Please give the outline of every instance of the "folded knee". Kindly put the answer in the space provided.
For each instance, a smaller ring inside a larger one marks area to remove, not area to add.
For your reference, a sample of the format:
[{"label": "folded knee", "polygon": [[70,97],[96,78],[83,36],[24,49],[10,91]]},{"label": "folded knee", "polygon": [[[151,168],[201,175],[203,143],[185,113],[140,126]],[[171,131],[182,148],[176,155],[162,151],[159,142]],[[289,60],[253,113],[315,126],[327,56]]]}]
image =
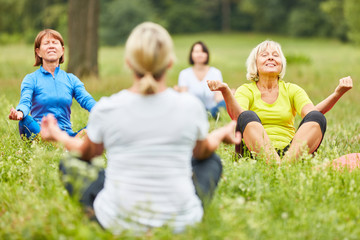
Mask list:
[{"label": "folded knee", "polygon": [[250,111],[245,111],[240,114],[237,120],[237,125],[236,130],[241,132],[243,134],[246,127],[250,122],[257,122],[261,124],[261,121],[257,114],[253,111],[252,111],[248,110]]},{"label": "folded knee", "polygon": [[317,111],[311,111],[305,116],[302,122],[304,123],[309,122],[317,122],[315,123],[319,124],[322,134],[323,135],[324,135],[327,127],[327,122],[325,116],[321,112]]}]

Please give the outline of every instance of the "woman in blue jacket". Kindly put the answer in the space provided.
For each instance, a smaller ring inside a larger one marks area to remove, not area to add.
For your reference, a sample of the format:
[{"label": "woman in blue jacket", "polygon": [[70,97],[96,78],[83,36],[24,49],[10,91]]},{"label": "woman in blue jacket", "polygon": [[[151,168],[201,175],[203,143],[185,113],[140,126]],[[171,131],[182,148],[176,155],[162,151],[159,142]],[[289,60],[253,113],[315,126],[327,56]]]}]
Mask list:
[{"label": "woman in blue jacket", "polygon": [[75,136],[82,131],[73,132],[70,119],[72,100],[74,97],[83,109],[90,111],[96,102],[90,94],[86,90],[83,83],[74,75],[65,71],[60,69],[60,64],[64,62],[64,42],[60,33],[51,29],[45,29],[38,34],[35,40],[34,48],[35,56],[35,62],[34,66],[40,66],[40,68],[34,72],[25,76],[21,85],[21,96],[20,101],[16,108],[11,108],[9,116],[10,120],[19,120],[19,133],[27,138],[32,140],[40,131],[40,125],[42,117],[50,113],[54,115],[57,120],[59,127],[71,136]]}]

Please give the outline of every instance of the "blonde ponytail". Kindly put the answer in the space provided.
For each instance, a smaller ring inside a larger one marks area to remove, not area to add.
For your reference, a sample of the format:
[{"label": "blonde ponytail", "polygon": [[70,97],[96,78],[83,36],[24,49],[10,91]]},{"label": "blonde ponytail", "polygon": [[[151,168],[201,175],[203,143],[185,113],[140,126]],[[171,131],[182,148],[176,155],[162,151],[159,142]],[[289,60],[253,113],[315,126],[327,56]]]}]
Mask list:
[{"label": "blonde ponytail", "polygon": [[158,91],[158,83],[150,72],[148,72],[141,78],[140,83],[140,93],[144,95],[148,95],[157,93]]},{"label": "blonde ponytail", "polygon": [[146,22],[137,26],[130,35],[126,43],[125,50],[125,56],[131,68],[140,79],[140,92],[145,95],[154,94],[158,92],[159,86],[158,82],[165,73],[170,63],[174,60],[173,43],[169,33],[164,28],[157,24],[150,22]]}]

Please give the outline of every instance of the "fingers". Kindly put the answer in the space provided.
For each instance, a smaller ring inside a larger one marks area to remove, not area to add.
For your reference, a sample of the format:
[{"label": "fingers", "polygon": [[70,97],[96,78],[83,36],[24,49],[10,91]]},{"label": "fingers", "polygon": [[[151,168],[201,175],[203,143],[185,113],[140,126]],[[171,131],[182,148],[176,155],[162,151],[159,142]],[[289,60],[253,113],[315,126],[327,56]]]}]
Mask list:
[{"label": "fingers", "polygon": [[237,122],[234,120],[231,121],[231,122],[227,124],[228,132],[233,134],[234,133]]},{"label": "fingers", "polygon": [[17,120],[22,120],[24,116],[23,112],[21,111],[16,111],[16,114]]},{"label": "fingers", "polygon": [[237,131],[236,133],[235,131],[235,135],[234,144],[240,144],[242,140],[242,136],[240,131]]},{"label": "fingers", "polygon": [[43,128],[43,126],[47,126],[48,125],[48,121],[47,116],[44,116],[41,121],[41,128]]},{"label": "fingers", "polygon": [[10,110],[9,116],[8,116],[10,120],[22,120],[24,116],[22,111],[19,111],[12,107]]},{"label": "fingers", "polygon": [[240,144],[242,139],[242,135],[240,131],[236,131],[235,133],[235,137],[233,134],[236,128],[237,122],[238,121],[232,120],[230,123],[230,124],[232,131],[232,135],[234,136],[233,141],[234,144]]},{"label": "fingers", "polygon": [[55,117],[53,116],[55,115],[49,114],[48,115],[43,117],[42,120],[41,124],[44,124],[46,126],[55,126],[53,125],[57,126],[57,121]]},{"label": "fingers", "polygon": [[47,114],[49,115],[43,117],[41,123],[41,129],[40,133],[41,137],[45,140],[54,140],[54,138],[59,127],[58,127],[56,118],[51,114]]},{"label": "fingers", "polygon": [[340,94],[341,97],[344,93],[345,93],[351,89],[352,89],[353,85],[353,84],[352,80],[350,76],[342,78],[339,80],[339,84],[335,90],[336,93]]},{"label": "fingers", "polygon": [[219,89],[221,82],[217,80],[207,80],[207,82],[208,86],[211,91],[215,91],[219,90]]},{"label": "fingers", "polygon": [[207,83],[210,90],[213,91],[215,90],[215,84],[216,84],[214,80],[207,80]]},{"label": "fingers", "polygon": [[353,84],[352,79],[349,75],[348,77],[342,78],[339,80],[339,85],[343,87],[352,88]]},{"label": "fingers", "polygon": [[18,111],[12,107],[10,110],[9,117],[9,119],[14,120],[20,120],[22,119],[21,114],[19,117],[18,115]]},{"label": "fingers", "polygon": [[57,121],[53,115],[52,114],[48,114],[48,115],[43,117],[41,121],[41,129],[47,129],[53,127],[54,125],[57,126]]},{"label": "fingers", "polygon": [[9,119],[14,120],[14,111],[13,113],[14,108],[12,107],[10,110],[9,117],[8,115]]},{"label": "fingers", "polygon": [[[237,131],[236,133],[235,131],[236,125],[237,124],[236,121],[232,120],[226,127],[227,127],[227,137],[225,138],[225,142],[231,144],[240,144],[240,143],[242,139],[241,133]],[[234,133],[235,132],[235,135]]]}]

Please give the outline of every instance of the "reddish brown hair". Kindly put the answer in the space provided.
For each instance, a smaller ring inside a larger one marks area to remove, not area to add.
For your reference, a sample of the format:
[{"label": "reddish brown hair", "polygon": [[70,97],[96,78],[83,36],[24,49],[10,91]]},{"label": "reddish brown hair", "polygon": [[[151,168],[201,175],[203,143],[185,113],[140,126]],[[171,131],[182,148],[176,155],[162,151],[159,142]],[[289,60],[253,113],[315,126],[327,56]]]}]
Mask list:
[{"label": "reddish brown hair", "polygon": [[[42,58],[41,58],[37,55],[36,50],[38,48],[40,48],[41,42],[44,36],[51,36],[60,41],[61,44],[64,48],[64,41],[60,33],[52,29],[45,29],[41,31],[40,31],[35,39],[34,46],[35,59],[35,63],[34,66],[38,66],[42,65]],[[65,55],[61,56],[59,60],[59,64],[63,63],[64,61],[64,56]]]}]

